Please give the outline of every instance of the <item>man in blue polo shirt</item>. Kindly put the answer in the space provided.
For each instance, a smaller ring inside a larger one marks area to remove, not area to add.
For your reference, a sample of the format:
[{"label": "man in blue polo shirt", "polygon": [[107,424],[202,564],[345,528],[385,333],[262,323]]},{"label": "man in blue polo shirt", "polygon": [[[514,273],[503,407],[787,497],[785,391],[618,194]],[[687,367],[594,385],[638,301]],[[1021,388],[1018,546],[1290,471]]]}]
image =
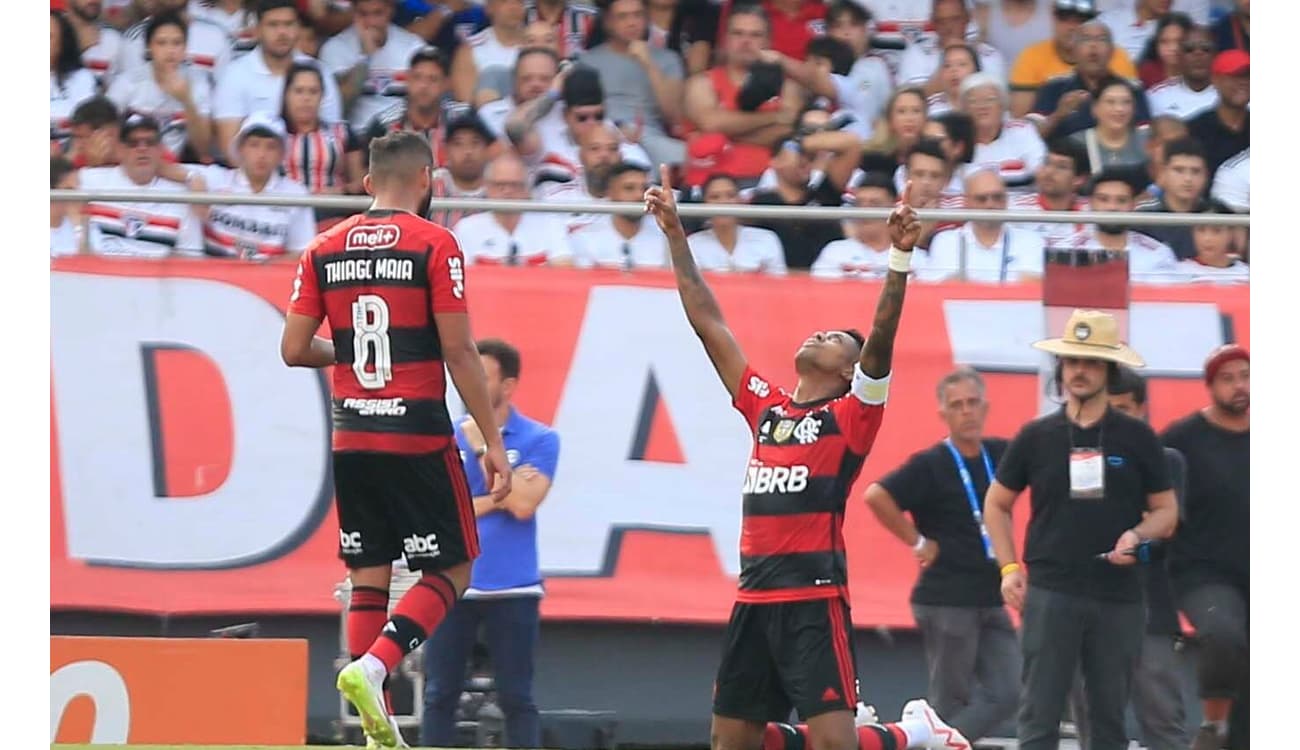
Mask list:
[{"label": "man in blue polo shirt", "polygon": [[465,678],[466,665],[482,625],[493,668],[498,702],[505,716],[505,743],[507,747],[540,747],[541,741],[538,712],[532,696],[533,664],[539,629],[539,605],[543,590],[538,561],[535,514],[551,485],[559,455],[559,435],[545,425],[521,414],[510,404],[519,382],[520,354],[513,346],[499,339],[485,339],[477,344],[487,378],[488,389],[513,472],[512,492],[499,504],[492,503],[480,464],[485,442],[476,424],[468,418],[455,429],[475,508],[481,551],[463,600],[441,624],[425,645],[425,711],[419,744],[429,746],[455,746],[456,740],[455,715]]}]

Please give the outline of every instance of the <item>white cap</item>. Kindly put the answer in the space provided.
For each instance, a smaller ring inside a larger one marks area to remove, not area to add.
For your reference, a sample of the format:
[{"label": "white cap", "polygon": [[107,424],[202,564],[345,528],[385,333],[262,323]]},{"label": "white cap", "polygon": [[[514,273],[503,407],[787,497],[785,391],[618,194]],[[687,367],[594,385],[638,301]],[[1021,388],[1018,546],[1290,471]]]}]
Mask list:
[{"label": "white cap", "polygon": [[277,138],[283,147],[287,147],[288,134],[285,123],[279,116],[264,112],[254,112],[245,118],[238,131],[232,141],[230,151],[232,156],[236,155],[243,140],[248,135],[254,133],[271,136]]}]

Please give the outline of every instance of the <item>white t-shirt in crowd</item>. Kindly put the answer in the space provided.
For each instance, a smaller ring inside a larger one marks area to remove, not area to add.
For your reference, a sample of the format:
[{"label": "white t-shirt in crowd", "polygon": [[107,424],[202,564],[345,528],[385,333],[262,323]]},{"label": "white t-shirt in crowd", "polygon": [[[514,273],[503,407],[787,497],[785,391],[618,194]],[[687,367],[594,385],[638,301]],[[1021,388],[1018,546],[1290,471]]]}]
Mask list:
[{"label": "white t-shirt in crowd", "polygon": [[81,231],[79,226],[72,221],[70,217],[65,217],[59,226],[50,228],[50,257],[56,257],[76,254],[79,252]]},{"label": "white t-shirt in crowd", "polygon": [[[267,67],[261,49],[257,48],[229,64],[218,78],[213,95],[212,115],[214,119],[243,119],[255,112],[280,113],[285,83],[284,76],[275,74]],[[329,124],[343,121],[342,98],[335,78],[323,64],[306,54],[295,51],[293,61],[301,63],[314,63],[321,67],[324,82],[323,95],[319,111],[322,123]],[[224,149],[228,144],[218,144]]]},{"label": "white t-shirt in crowd", "polygon": [[[389,25],[386,43],[370,56],[367,75],[360,94],[347,117],[349,123],[360,133],[374,116],[403,98],[406,92],[406,77],[410,60],[416,51],[427,44],[420,37],[394,25]],[[338,76],[354,68],[364,57],[359,36],[355,24],[326,41],[320,51],[320,57],[326,68]]]},{"label": "white t-shirt in crowd", "polygon": [[1236,212],[1248,212],[1250,208],[1250,150],[1248,148],[1227,160],[1215,171],[1210,195]]},{"label": "white t-shirt in crowd", "polygon": [[96,79],[89,70],[82,68],[67,75],[61,86],[53,71],[50,75],[50,111],[51,139],[61,139],[69,137],[71,116],[77,105],[96,95]]},{"label": "white t-shirt in crowd", "polygon": [[521,47],[517,46],[512,47],[504,45],[497,36],[493,27],[488,27],[468,37],[465,41],[470,47],[472,57],[477,71],[482,71],[490,67],[497,66],[507,68],[513,68],[516,58]]},{"label": "white t-shirt in crowd", "polygon": [[[1147,235],[1131,230],[1125,232],[1125,251],[1128,255],[1130,282],[1155,284],[1164,283],[1175,283],[1180,280],[1179,261],[1173,250],[1166,245]],[[1066,239],[1060,246],[1067,248],[1099,249],[1103,247],[1097,237],[1097,230],[1095,226],[1089,226]]]},{"label": "white t-shirt in crowd", "polygon": [[240,7],[231,14],[214,4],[200,0],[189,0],[188,11],[191,18],[200,19],[220,27],[228,34],[232,41],[232,51],[235,57],[241,56],[256,46],[255,28],[257,23],[256,12],[249,8]]},{"label": "white t-shirt in crowd", "polygon": [[[1080,223],[1067,224],[1040,222],[1020,222],[1013,226],[1036,233],[1045,240],[1049,247],[1084,229],[1084,225]],[[1045,211],[1049,210],[1038,192],[1031,193],[1017,193],[1009,196],[1008,210],[1019,211]],[[1072,210],[1077,211],[1087,210],[1088,204],[1086,199],[1076,196]]]},{"label": "white t-shirt in crowd", "polygon": [[734,250],[728,253],[712,229],[704,229],[688,236],[688,246],[700,270],[719,272],[761,272],[771,275],[785,275],[787,271],[783,248],[779,238],[772,230],[742,225],[738,229],[737,238]]},{"label": "white t-shirt in crowd", "polygon": [[[581,173],[578,144],[573,140],[563,117],[563,105],[557,104],[550,112],[536,123],[535,128],[541,142],[544,159],[569,166]],[[620,154],[623,160],[637,163],[647,167],[653,167],[653,162],[644,148],[637,144],[624,141],[620,145]],[[612,127],[613,122],[607,119],[606,124]]]},{"label": "white t-shirt in crowd", "polygon": [[[897,79],[899,86],[921,86],[928,82],[931,77],[942,63],[943,50],[936,35],[931,33],[923,36],[916,42],[908,45],[900,57]],[[1007,70],[1001,52],[987,43],[977,42],[971,44],[978,54],[981,71],[1003,81],[1007,79]]]},{"label": "white t-shirt in crowd", "polygon": [[1021,281],[1043,275],[1045,241],[1034,233],[1012,227],[1004,226],[992,244],[987,246],[979,242],[969,222],[960,227],[939,232],[931,241],[927,261],[917,271],[918,278],[928,281],[957,280],[964,278],[968,281],[984,283],[1000,283]]},{"label": "white t-shirt in crowd", "polygon": [[[186,57],[187,62],[215,79],[230,61],[232,49],[230,36],[221,27],[201,19],[192,19],[187,28]],[[140,21],[125,32],[117,63],[117,68],[113,73],[114,77],[135,68],[147,65],[145,37],[147,21]]]},{"label": "white t-shirt in crowd", "polygon": [[1182,277],[1182,281],[1189,283],[1229,284],[1249,283],[1250,270],[1249,265],[1234,258],[1228,267],[1214,267],[1203,264],[1194,259],[1186,259],[1178,263],[1178,270]]},{"label": "white t-shirt in crowd", "polygon": [[1158,83],[1147,90],[1148,103],[1152,117],[1168,115],[1188,120],[1210,108],[1217,107],[1219,100],[1217,89],[1211,84],[1198,93],[1188,87],[1181,77],[1174,77]]},{"label": "white t-shirt in crowd", "polygon": [[[887,274],[890,249],[890,244],[887,238],[882,249],[875,249],[853,237],[847,237],[842,239],[834,240],[825,245],[811,266],[810,273],[814,278],[837,279],[843,278],[866,279],[881,279]],[[912,267],[915,271],[924,259],[923,251],[914,251],[912,259]]]},{"label": "white t-shirt in crowd", "polygon": [[1133,3],[1129,3],[1128,7],[1116,8],[1103,13],[1097,18],[1110,29],[1115,45],[1124,50],[1131,61],[1138,61],[1145,50],[1147,43],[1155,33],[1158,21],[1154,19],[1140,23]]},{"label": "white t-shirt in crowd", "polygon": [[[514,265],[534,266],[572,257],[564,223],[553,214],[525,213],[519,215],[519,222],[513,232],[506,231],[493,212],[482,212],[463,218],[455,226],[453,231],[459,242],[467,264]],[[516,261],[510,262],[512,254]]]},{"label": "white t-shirt in crowd", "polygon": [[[95,254],[152,258],[161,258],[176,254],[197,256],[202,253],[203,239],[201,223],[188,205],[176,203],[120,203],[90,202],[86,208],[90,226],[90,248]],[[84,190],[132,190],[145,189],[159,193],[186,193],[188,189],[182,184],[158,178],[145,185],[139,185],[132,181],[120,167],[98,167],[79,170],[80,187]]]},{"label": "white t-shirt in crowd", "polygon": [[[228,205],[213,205],[204,226],[204,248],[208,255],[262,260],[268,258],[301,253],[316,235],[316,223],[313,209],[306,207]],[[242,195],[253,194],[252,188],[243,171],[216,166],[186,165],[189,170],[203,175],[209,192]],[[267,195],[306,196],[310,192],[299,182],[274,174],[260,194]]]},{"label": "white t-shirt in crowd", "polygon": [[[1211,6],[1217,4],[1226,8],[1231,6],[1231,0],[1174,0],[1170,11],[1183,13],[1191,17],[1193,23],[1201,25],[1208,25]],[[1100,13],[1107,13],[1119,10],[1133,8],[1138,0],[1096,0],[1095,4],[1096,10]]]},{"label": "white t-shirt in crowd", "polygon": [[[115,78],[106,95],[123,111],[131,111],[149,115],[157,119],[162,128],[161,138],[165,147],[174,154],[180,154],[186,143],[188,135],[188,124],[185,110],[181,102],[163,91],[157,83],[152,65],[145,65],[130,70]],[[211,117],[211,87],[209,76],[189,66],[183,66],[180,73],[187,78],[190,89],[190,96],[199,114],[206,118]]]},{"label": "white t-shirt in crowd", "polygon": [[505,124],[510,114],[519,105],[511,95],[500,99],[494,100],[479,107],[478,112],[480,118],[498,140],[506,137]]},{"label": "white t-shirt in crowd", "polygon": [[100,24],[98,41],[90,47],[82,51],[82,62],[86,69],[90,70],[100,84],[102,88],[107,88],[117,73],[114,67],[119,59],[123,42],[123,35],[118,31],[110,27]]},{"label": "white t-shirt in crowd", "polygon": [[837,94],[837,107],[851,111],[856,119],[848,128],[865,140],[871,136],[875,122],[882,114],[893,89],[893,81],[886,63],[878,57],[866,56],[856,61],[847,76],[831,75]]},{"label": "white t-shirt in crowd", "polygon": [[971,164],[973,168],[996,168],[1008,188],[1026,187],[1033,183],[1037,171],[1046,158],[1047,148],[1036,127],[1027,120],[1014,119],[1006,121],[997,139],[987,144],[976,144]]},{"label": "white t-shirt in crowd", "polygon": [[630,238],[626,238],[614,228],[612,215],[606,214],[577,229],[569,235],[575,265],[584,268],[594,267],[624,269],[639,268],[667,268],[668,256],[666,239],[651,216],[645,216],[640,220],[637,233]]}]

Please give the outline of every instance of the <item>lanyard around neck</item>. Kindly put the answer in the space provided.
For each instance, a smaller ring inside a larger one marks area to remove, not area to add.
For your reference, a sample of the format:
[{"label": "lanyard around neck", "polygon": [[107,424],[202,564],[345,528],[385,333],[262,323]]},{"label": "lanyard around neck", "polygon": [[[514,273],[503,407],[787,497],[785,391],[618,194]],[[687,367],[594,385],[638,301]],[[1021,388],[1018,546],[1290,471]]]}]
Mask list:
[{"label": "lanyard around neck", "polygon": [[[960,477],[964,486],[973,517],[979,529],[987,558],[991,560],[995,559],[992,543],[984,520],[980,502],[974,487],[973,479],[963,459],[950,438],[944,440],[944,442],[954,460]],[[981,441],[980,450],[988,481],[992,482],[994,477],[993,468],[987,449]]]}]

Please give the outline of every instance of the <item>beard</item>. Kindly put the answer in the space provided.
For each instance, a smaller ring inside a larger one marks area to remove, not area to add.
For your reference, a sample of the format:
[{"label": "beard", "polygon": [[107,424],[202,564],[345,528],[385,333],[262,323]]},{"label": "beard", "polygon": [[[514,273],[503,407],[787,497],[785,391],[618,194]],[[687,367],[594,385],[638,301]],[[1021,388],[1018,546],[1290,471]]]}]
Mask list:
[{"label": "beard", "polygon": [[586,171],[586,177],[587,189],[590,194],[594,196],[603,196],[608,187],[608,176],[612,168],[604,165],[600,165]]},{"label": "beard", "polygon": [[1127,231],[1127,227],[1121,224],[1099,223],[1096,225],[1098,232],[1111,236],[1120,235]]},{"label": "beard", "polygon": [[1234,416],[1241,416],[1245,414],[1249,411],[1250,405],[1248,395],[1244,398],[1225,401],[1214,398],[1214,405],[1224,412]]}]

